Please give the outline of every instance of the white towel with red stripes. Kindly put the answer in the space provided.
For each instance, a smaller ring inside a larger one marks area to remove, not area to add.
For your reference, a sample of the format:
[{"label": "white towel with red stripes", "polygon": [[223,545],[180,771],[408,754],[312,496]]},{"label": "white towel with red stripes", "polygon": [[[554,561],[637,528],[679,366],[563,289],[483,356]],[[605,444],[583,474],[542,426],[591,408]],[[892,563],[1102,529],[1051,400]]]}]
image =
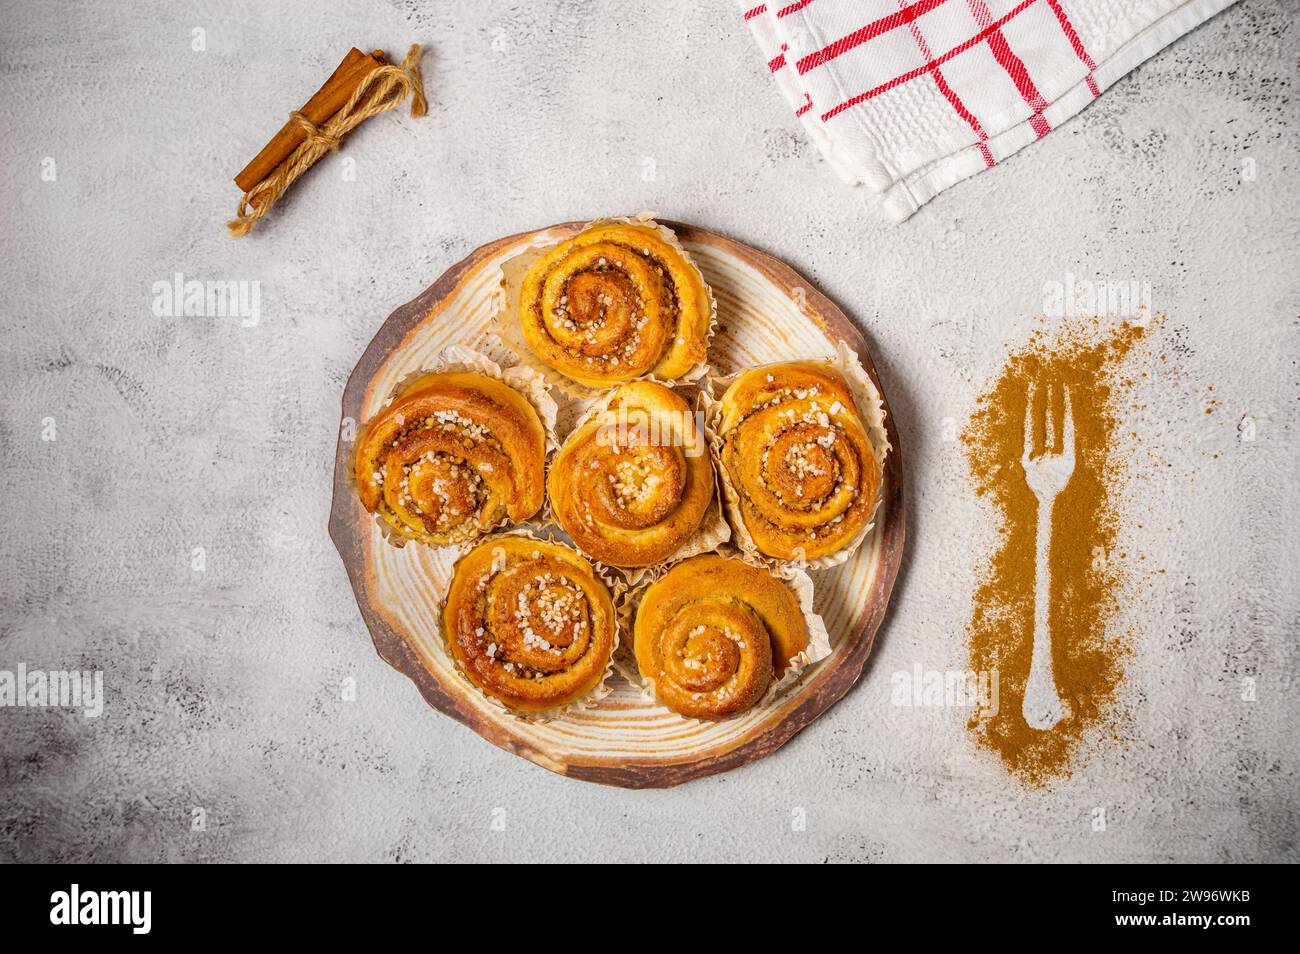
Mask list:
[{"label": "white towel with red stripes", "polygon": [[849,183],[861,183],[881,194],[886,215],[899,222],[948,187],[1000,161],[1066,121],[1140,63],[1235,0],[767,0],[740,0],[741,10],[782,93],[832,167]]}]

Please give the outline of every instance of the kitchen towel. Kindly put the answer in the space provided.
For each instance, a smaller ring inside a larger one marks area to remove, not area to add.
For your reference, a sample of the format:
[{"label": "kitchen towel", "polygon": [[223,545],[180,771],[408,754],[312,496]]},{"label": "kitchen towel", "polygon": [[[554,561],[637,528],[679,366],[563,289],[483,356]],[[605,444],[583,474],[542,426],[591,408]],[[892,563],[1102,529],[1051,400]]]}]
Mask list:
[{"label": "kitchen towel", "polygon": [[778,86],[832,167],[850,184],[863,184],[881,195],[886,216],[900,222],[944,189],[997,163],[1069,119],[1140,63],[1235,0],[777,0],[767,3],[739,0],[742,13]]}]

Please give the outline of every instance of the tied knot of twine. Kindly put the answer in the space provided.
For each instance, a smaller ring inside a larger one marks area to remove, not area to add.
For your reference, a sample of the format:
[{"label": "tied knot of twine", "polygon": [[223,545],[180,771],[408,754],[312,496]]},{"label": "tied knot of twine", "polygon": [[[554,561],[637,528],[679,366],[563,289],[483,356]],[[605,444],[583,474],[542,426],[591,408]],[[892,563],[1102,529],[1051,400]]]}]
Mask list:
[{"label": "tied knot of twine", "polygon": [[375,68],[364,78],[341,109],[319,127],[297,109],[290,114],[290,121],[304,133],[304,140],[273,173],[244,193],[239,202],[236,218],[226,224],[234,238],[246,235],[295,181],[324,155],[337,150],[344,136],[365,120],[394,108],[411,96],[410,116],[419,118],[428,112],[419,62],[422,51],[420,44],[413,44],[400,65],[388,64]]},{"label": "tied knot of twine", "polygon": [[304,141],[313,143],[322,147],[324,151],[332,152],[337,150],[341,142],[341,135],[326,133],[322,127],[318,126],[300,111],[296,110],[290,113],[290,121],[304,133]]}]

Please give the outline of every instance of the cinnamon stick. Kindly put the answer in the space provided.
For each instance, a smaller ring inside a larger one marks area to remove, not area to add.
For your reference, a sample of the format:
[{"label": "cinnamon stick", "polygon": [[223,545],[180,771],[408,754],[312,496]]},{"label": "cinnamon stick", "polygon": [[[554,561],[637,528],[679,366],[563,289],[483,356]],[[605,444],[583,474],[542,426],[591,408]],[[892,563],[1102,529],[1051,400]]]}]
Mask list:
[{"label": "cinnamon stick", "polygon": [[[313,123],[320,126],[342,108],[368,74],[387,62],[382,51],[365,54],[353,47],[321,88],[310,98],[300,111]],[[273,172],[306,139],[303,130],[294,123],[286,123],[257,155],[233,180],[243,192],[247,192]]]}]

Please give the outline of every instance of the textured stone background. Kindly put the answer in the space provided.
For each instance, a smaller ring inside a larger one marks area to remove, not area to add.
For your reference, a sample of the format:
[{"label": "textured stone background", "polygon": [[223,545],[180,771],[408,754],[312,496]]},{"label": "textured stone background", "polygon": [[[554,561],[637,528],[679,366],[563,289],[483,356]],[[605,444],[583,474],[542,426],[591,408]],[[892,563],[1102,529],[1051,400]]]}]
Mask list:
[{"label": "textured stone background", "polygon": [[[805,860],[1297,860],[1298,810],[1297,384],[1298,234],[1295,2],[1246,0],[1162,53],[1045,141],[944,195],[903,226],[884,226],[865,193],[844,188],[799,133],[729,3],[181,3],[4,5],[0,35],[3,377],[0,667],[102,668],[109,700],[100,720],[61,710],[0,709],[0,860],[800,859]],[[633,793],[564,780],[494,748],[433,710],[374,654],[326,529],[340,390],[381,319],[480,243],[533,226],[647,207],[739,237],[789,260],[862,322],[904,435],[912,515],[908,561],[867,677],[840,705],[768,761],[675,790]],[[987,517],[970,498],[953,432],[1006,352],[1036,327],[1044,283],[1067,274],[1150,282],[1172,370],[1139,389],[1133,424],[1144,440],[1126,542],[1166,575],[1127,611],[1140,634],[1120,714],[1125,739],[1048,792],[1027,792],[969,744],[962,711],[890,706],[891,672],[960,666],[974,555],[987,543]],[[237,199],[229,177],[354,44],[399,53],[414,39],[429,44],[430,117],[375,119],[295,189],[264,229],[237,243],[221,228]],[[151,285],[179,271],[189,278],[261,281],[262,321],[153,316]],[[1257,679],[1257,701],[1241,701],[1241,678]],[[344,678],[357,680],[358,701],[339,701]],[[1239,440],[1243,414],[1256,423],[1256,441]],[[207,811],[207,831],[191,831],[193,808]],[[206,571],[192,571],[193,548],[206,552]]]}]

